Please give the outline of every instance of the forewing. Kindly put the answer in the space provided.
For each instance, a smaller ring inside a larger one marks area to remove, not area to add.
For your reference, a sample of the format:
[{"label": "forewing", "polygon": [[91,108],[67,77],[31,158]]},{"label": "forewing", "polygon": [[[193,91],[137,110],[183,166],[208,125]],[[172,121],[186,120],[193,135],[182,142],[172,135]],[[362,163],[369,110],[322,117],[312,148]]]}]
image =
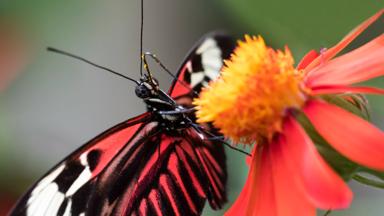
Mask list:
[{"label": "forewing", "polygon": [[53,215],[78,215],[85,211],[89,194],[97,189],[94,186],[97,178],[100,174],[116,157],[122,149],[132,148],[133,140],[142,135],[148,128],[148,123],[152,117],[148,112],[135,118],[123,122],[104,132],[81,147],[66,158],[52,169],[45,175],[22,197],[9,215],[26,215],[30,216]]}]

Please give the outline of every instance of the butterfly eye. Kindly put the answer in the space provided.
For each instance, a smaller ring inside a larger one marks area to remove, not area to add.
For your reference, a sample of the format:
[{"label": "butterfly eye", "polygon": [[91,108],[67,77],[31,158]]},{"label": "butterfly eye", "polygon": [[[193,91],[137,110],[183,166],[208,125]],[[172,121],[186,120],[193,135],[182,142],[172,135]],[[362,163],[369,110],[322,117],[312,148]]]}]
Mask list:
[{"label": "butterfly eye", "polygon": [[139,84],[141,85],[136,86],[135,91],[136,95],[140,98],[147,98],[151,96],[151,89],[149,89],[147,85],[143,84]]}]

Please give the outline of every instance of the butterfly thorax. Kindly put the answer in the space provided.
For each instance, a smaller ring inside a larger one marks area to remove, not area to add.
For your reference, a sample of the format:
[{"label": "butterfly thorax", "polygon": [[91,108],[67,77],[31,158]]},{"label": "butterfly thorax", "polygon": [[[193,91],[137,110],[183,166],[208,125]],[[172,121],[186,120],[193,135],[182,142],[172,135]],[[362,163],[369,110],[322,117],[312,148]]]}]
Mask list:
[{"label": "butterfly thorax", "polygon": [[155,118],[159,121],[162,127],[169,131],[185,128],[188,124],[190,122],[189,118],[184,114],[187,113],[187,109],[180,105],[167,94],[159,88],[156,80],[145,77],[146,78],[139,80],[141,81],[138,86],[136,86],[135,92],[138,97],[142,98],[146,105],[148,112],[153,113]]}]

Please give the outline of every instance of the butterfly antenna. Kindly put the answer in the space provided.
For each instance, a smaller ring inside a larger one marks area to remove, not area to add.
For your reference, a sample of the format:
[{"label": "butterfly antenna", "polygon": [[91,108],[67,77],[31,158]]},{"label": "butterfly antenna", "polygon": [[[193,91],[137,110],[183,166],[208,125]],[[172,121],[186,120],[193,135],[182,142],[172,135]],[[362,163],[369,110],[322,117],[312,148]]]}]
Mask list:
[{"label": "butterfly antenna", "polygon": [[170,70],[166,68],[156,56],[150,53],[143,53],[143,41],[144,21],[144,0],[141,0],[141,7],[140,5],[141,10],[141,14],[140,33],[140,75],[142,78],[143,74],[143,67],[145,68],[148,73],[149,78],[151,82],[153,82],[152,77],[152,75],[150,71],[147,63],[146,58],[147,55],[152,57],[164,70],[178,82],[182,85],[188,89],[190,89],[195,95],[199,95],[198,94],[197,92],[192,90],[189,86],[186,85],[177,78],[174,74],[170,72]]},{"label": "butterfly antenna", "polygon": [[96,67],[107,71],[111,73],[126,79],[131,81],[138,85],[139,85],[139,82],[134,79],[133,79],[122,74],[105,67],[92,62],[84,58],[65,51],[60,50],[55,48],[49,47],[47,49],[48,51],[60,54],[77,59],[84,62]]},{"label": "butterfly antenna", "polygon": [[141,0],[141,16],[140,33],[140,56],[139,54],[140,58],[140,75],[142,78],[143,74],[143,57],[142,59],[143,51],[143,33],[144,17],[144,9],[143,0]]}]

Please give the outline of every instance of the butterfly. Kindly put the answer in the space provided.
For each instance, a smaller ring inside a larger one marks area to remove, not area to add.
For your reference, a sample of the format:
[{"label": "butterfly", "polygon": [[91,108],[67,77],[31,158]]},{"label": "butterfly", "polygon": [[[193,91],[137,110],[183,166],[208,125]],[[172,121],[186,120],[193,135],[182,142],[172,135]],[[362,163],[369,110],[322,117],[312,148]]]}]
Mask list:
[{"label": "butterfly", "polygon": [[235,43],[231,37],[221,33],[213,33],[202,38],[186,57],[177,73],[176,77],[167,93],[161,90],[157,82],[148,71],[137,83],[135,90],[136,95],[143,100],[148,110],[143,114],[125,121],[107,130],[91,140],[68,156],[40,179],[29,190],[18,202],[9,215],[22,215],[32,216],[53,215],[200,215],[207,200],[213,209],[220,209],[226,201],[226,185],[227,177],[225,156],[223,144],[218,140],[208,138],[220,135],[211,125],[196,125],[192,101],[208,82],[217,78],[223,63],[234,49]]}]

